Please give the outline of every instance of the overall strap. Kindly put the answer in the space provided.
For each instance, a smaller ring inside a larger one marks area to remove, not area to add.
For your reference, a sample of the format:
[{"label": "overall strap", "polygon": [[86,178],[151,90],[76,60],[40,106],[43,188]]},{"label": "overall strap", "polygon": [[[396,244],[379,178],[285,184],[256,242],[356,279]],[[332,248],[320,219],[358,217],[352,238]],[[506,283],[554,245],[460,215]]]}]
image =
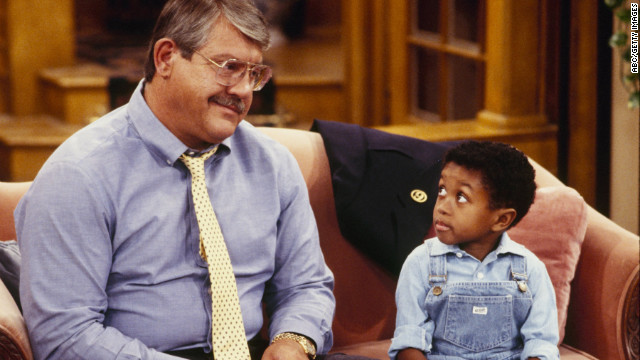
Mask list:
[{"label": "overall strap", "polygon": [[526,258],[518,255],[510,254],[511,266],[511,274],[512,278],[518,285],[519,290],[522,292],[527,292],[527,282],[528,278],[526,270]]},{"label": "overall strap", "polygon": [[431,256],[433,241],[426,241],[427,248],[427,252],[429,257],[430,264],[429,269],[429,282],[431,286],[438,285],[445,285],[447,277],[446,266],[446,255]]}]

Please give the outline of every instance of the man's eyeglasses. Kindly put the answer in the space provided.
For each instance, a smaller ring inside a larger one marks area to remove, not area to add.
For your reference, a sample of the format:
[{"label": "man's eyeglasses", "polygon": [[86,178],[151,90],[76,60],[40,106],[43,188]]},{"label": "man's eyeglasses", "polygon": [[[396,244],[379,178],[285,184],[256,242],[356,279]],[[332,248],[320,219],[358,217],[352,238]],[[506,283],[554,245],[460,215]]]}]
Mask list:
[{"label": "man's eyeglasses", "polygon": [[258,91],[262,89],[272,76],[272,70],[268,65],[251,63],[235,59],[229,59],[219,63],[205,56],[193,48],[193,51],[211,63],[212,67],[216,72],[215,80],[220,84],[226,86],[233,86],[240,82],[244,77],[247,71],[249,72],[249,80],[253,91]]}]

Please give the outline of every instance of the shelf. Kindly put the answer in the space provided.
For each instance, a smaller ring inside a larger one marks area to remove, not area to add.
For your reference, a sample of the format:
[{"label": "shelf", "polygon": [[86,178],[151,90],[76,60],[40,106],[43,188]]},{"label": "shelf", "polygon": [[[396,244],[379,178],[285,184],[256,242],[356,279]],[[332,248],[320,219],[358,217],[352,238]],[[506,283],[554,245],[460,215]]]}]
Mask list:
[{"label": "shelf", "polygon": [[332,31],[309,31],[309,35],[303,39],[292,41],[278,45],[270,49],[265,53],[264,62],[272,66],[274,71],[274,80],[278,86],[301,85],[341,85],[344,81],[344,58],[341,46],[339,33]]}]

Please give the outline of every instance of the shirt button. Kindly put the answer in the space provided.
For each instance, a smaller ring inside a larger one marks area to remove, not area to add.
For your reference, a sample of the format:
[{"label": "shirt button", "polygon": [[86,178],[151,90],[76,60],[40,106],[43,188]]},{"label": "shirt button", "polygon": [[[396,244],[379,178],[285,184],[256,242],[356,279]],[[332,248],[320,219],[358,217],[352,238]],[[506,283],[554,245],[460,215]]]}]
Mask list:
[{"label": "shirt button", "polygon": [[457,254],[456,252],[456,256],[459,258],[461,258],[463,256],[462,253],[458,252]]},{"label": "shirt button", "polygon": [[169,166],[170,165],[172,164],[171,160],[167,159],[166,162]]},{"label": "shirt button", "polygon": [[483,279],[484,278],[484,274],[481,272],[477,274],[477,278],[479,279]]}]

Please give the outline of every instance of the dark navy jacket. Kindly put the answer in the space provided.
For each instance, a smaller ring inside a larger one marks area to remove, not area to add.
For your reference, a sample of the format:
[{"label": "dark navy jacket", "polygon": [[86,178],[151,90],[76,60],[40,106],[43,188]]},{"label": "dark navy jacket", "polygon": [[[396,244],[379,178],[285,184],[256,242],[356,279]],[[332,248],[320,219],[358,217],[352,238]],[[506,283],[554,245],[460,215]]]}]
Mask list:
[{"label": "dark navy jacket", "polygon": [[351,124],[319,120],[315,120],[311,130],[317,132],[322,136],[330,164],[337,216],[341,232],[346,239],[394,275],[398,275],[406,256],[424,240],[431,226],[441,167],[441,159],[452,143],[434,143],[409,137],[392,134]]}]

